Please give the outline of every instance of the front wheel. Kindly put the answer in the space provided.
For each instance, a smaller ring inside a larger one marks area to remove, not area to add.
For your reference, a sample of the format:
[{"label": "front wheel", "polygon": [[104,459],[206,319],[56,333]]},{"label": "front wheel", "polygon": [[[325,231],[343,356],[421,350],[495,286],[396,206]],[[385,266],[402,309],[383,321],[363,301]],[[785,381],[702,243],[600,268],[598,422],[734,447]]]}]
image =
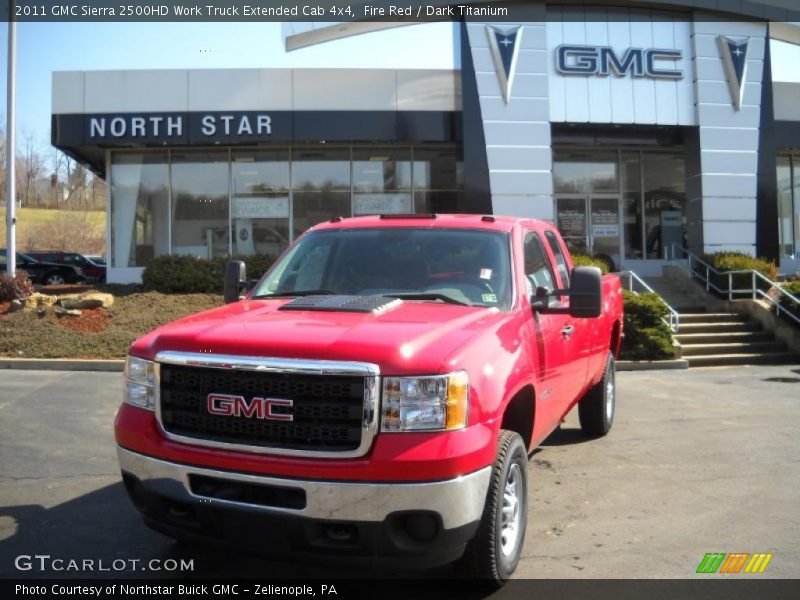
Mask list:
[{"label": "front wheel", "polygon": [[613,353],[609,352],[602,379],[596,385],[591,388],[581,400],[578,407],[580,425],[585,434],[592,437],[603,437],[611,430],[615,413],[616,392],[615,377],[615,361]]},{"label": "front wheel", "polygon": [[467,576],[478,579],[494,588],[499,588],[510,578],[517,566],[521,555],[527,523],[527,450],[521,436],[514,431],[500,430],[496,458],[492,468],[492,475],[482,518],[476,535],[467,548],[461,563]]}]

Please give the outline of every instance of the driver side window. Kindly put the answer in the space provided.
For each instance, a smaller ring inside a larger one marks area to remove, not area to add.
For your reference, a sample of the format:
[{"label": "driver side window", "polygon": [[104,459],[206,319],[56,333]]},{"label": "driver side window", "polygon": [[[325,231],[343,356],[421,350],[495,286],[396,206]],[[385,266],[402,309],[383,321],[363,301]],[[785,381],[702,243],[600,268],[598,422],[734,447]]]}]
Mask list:
[{"label": "driver side window", "polygon": [[[533,295],[538,287],[542,287],[551,290],[555,289],[555,278],[552,271],[550,263],[540,239],[536,233],[531,233],[526,236],[524,244],[524,266],[529,295]],[[549,304],[557,304],[560,300],[556,297],[550,297]]]}]

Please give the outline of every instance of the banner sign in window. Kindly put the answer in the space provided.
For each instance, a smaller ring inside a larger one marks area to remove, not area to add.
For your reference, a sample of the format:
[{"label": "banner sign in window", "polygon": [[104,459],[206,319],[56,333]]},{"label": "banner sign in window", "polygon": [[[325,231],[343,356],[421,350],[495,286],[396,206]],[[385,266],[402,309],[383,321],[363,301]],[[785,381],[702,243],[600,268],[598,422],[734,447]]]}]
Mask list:
[{"label": "banner sign in window", "polygon": [[411,201],[411,197],[409,193],[384,193],[382,194],[356,194],[354,197],[354,214],[359,215],[382,214],[400,214],[412,212]]},{"label": "banner sign in window", "polygon": [[289,218],[289,200],[288,196],[271,197],[255,196],[249,196],[247,197],[236,197],[234,201],[233,213],[232,217],[241,219],[262,218]]}]

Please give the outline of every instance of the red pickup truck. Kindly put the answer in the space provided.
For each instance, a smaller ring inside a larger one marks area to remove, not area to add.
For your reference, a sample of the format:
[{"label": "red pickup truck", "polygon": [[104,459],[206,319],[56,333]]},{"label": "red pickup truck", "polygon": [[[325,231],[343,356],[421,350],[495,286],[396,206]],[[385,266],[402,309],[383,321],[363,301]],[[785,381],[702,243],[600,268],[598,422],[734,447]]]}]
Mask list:
[{"label": "red pickup truck", "polygon": [[148,526],[180,540],[221,542],[275,553],[282,558],[320,556],[399,567],[436,565],[456,561],[469,575],[499,585],[511,576],[519,560],[527,523],[528,455],[577,403],[582,429],[590,436],[604,436],[613,424],[615,401],[615,361],[622,333],[622,299],[619,280],[592,267],[575,267],[559,232],[547,222],[496,216],[416,214],[334,219],[304,233],[257,283],[246,283],[243,263],[229,263],[225,278],[226,305],[164,325],[133,343],[126,363],[124,400],[114,424],[124,486]]}]

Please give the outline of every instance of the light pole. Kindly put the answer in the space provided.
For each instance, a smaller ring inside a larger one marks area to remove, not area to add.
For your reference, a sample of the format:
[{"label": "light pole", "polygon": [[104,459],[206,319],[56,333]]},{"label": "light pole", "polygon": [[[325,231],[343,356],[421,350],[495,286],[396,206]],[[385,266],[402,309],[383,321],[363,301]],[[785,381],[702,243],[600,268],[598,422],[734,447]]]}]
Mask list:
[{"label": "light pole", "polygon": [[16,23],[14,19],[14,0],[10,0],[9,4],[8,25],[7,103],[6,150],[6,196],[7,204],[6,213],[7,235],[6,254],[7,270],[9,277],[14,277],[16,273],[16,250],[15,227],[16,223],[15,206],[15,82],[16,50]]}]

